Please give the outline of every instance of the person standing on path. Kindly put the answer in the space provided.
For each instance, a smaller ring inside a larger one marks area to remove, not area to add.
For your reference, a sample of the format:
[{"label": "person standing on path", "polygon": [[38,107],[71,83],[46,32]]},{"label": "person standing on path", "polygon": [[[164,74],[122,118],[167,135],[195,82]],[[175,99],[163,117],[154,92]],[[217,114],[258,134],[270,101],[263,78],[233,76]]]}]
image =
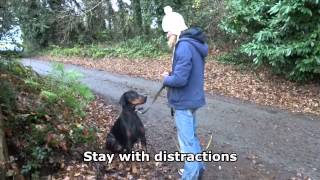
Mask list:
[{"label": "person standing on path", "polygon": [[[181,153],[194,153],[192,154],[202,153],[200,142],[196,134],[197,122],[196,117],[196,113],[199,108],[205,105],[204,80],[204,76],[205,58],[208,54],[208,46],[205,41],[205,36],[201,29],[193,27],[189,29],[186,25],[182,15],[176,12],[173,12],[171,6],[167,6],[164,8],[165,14],[162,21],[163,31],[167,33],[168,43],[169,47],[173,49],[172,62],[172,69],[171,73],[165,72],[162,74],[163,78],[163,85],[169,88],[167,96],[170,107],[174,109],[174,117],[176,125],[179,144]],[[179,170],[182,175],[182,180],[193,180],[200,179],[205,169],[203,162],[188,162],[186,161],[183,169]]]}]

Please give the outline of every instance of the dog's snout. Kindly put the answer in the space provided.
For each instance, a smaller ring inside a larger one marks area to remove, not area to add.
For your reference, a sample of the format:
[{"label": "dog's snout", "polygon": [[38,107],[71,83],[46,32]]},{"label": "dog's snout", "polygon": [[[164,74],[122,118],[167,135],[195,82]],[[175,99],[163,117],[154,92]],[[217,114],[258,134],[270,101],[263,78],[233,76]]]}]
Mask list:
[{"label": "dog's snout", "polygon": [[147,99],[147,96],[143,95],[139,95],[139,99],[143,102],[141,103],[146,103]]}]

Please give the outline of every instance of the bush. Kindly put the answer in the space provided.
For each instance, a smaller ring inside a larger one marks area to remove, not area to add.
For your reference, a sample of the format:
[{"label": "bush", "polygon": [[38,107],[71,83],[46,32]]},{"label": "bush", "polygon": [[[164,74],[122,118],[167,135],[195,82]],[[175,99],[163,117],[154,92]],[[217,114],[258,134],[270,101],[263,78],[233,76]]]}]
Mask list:
[{"label": "bush", "polygon": [[246,43],[241,46],[241,51],[250,56],[254,57],[253,61],[256,65],[269,64],[275,72],[282,74],[291,79],[299,81],[303,81],[316,78],[320,76],[320,13],[320,1],[306,0],[292,1],[286,0],[280,1],[256,0],[252,1],[240,0],[231,0],[228,6],[229,10],[229,14],[221,24],[221,27],[227,32],[239,35],[245,34],[248,38]]},{"label": "bush", "polygon": [[157,57],[162,55],[166,53],[167,48],[165,38],[161,37],[157,39],[149,39],[139,36],[132,39],[127,40],[120,43],[115,46],[115,52],[114,56],[125,57],[137,58],[144,57]]},{"label": "bush", "polygon": [[242,53],[237,49],[234,50],[220,55],[219,55],[217,59],[219,61],[226,64],[230,64],[241,65],[239,64],[248,65],[250,63],[246,54]]},{"label": "bush", "polygon": [[78,81],[80,74],[72,71],[65,71],[62,64],[54,64],[53,70],[48,77],[40,77],[29,69],[14,61],[0,61],[0,69],[1,73],[0,80],[0,102],[2,114],[5,114],[4,124],[9,152],[13,154],[17,159],[15,162],[22,168],[21,171],[24,175],[38,175],[41,169],[45,169],[51,171],[55,166],[59,167],[59,158],[62,154],[66,154],[71,148],[82,146],[93,147],[96,141],[96,133],[98,129],[84,125],[79,123],[80,116],[84,115],[84,109],[89,101],[93,99],[93,95],[89,89]]},{"label": "bush", "polygon": [[139,36],[110,46],[92,45],[80,47],[81,46],[75,46],[71,48],[66,48],[55,46],[51,46],[47,53],[54,56],[68,56],[73,57],[71,56],[86,57],[93,58],[116,57],[136,58],[151,57],[157,57],[167,53],[167,48],[166,41],[163,37],[152,39],[148,39],[144,37]]},{"label": "bush", "polygon": [[4,108],[6,110],[10,110],[15,107],[15,93],[16,93],[14,88],[12,87],[12,83],[6,81],[2,81],[0,85],[0,92],[1,96],[0,97],[0,102],[2,107],[0,108]]},{"label": "bush", "polygon": [[69,134],[70,135],[70,139],[75,145],[82,144],[86,144],[90,142],[91,143],[95,142],[95,134],[98,130],[92,127],[88,127],[84,125],[80,124],[74,124],[70,126],[71,130]]},{"label": "bush", "polygon": [[226,9],[225,7],[226,1],[222,0],[195,0],[193,1],[189,1],[189,5],[186,1],[183,6],[178,7],[177,12],[181,12],[185,19],[187,24],[190,26],[197,26],[204,30],[208,38],[208,42],[211,48],[221,48],[223,49],[227,47],[233,46],[232,40],[217,26],[226,13]]}]

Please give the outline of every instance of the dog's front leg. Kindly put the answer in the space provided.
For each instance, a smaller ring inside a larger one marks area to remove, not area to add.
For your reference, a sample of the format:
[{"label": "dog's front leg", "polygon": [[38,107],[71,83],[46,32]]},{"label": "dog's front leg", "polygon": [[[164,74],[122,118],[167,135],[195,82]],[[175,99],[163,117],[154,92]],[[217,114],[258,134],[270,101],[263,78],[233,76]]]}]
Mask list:
[{"label": "dog's front leg", "polygon": [[130,139],[127,141],[126,147],[126,151],[127,153],[131,153],[131,151],[133,147],[133,145]]},{"label": "dog's front leg", "polygon": [[147,150],[147,141],[145,135],[145,130],[143,126],[144,125],[142,125],[139,130],[140,142],[141,144],[145,150],[146,152]]},{"label": "dog's front leg", "polygon": [[146,152],[147,152],[147,144],[145,136],[144,135],[141,139],[141,144]]},{"label": "dog's front leg", "polygon": [[126,144],[125,142],[126,146],[126,151],[127,153],[131,153],[132,147],[133,149],[133,144],[132,140],[133,136],[132,138],[133,134],[132,133],[128,128],[126,131]]}]

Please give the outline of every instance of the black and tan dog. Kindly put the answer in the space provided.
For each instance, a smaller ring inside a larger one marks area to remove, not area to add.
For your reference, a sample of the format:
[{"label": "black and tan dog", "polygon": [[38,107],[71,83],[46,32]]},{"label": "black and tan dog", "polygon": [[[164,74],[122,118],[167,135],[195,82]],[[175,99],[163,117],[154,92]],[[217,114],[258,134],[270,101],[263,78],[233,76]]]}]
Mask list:
[{"label": "black and tan dog", "polygon": [[146,143],[145,132],[144,126],[137,114],[136,107],[138,105],[145,104],[147,97],[139,94],[136,92],[131,90],[126,92],[121,96],[120,101],[120,105],[122,106],[122,110],[120,115],[117,119],[109,134],[107,135],[106,142],[106,149],[110,150],[110,151],[119,153],[126,152],[130,153],[135,143],[139,140],[144,147],[146,147]]}]

